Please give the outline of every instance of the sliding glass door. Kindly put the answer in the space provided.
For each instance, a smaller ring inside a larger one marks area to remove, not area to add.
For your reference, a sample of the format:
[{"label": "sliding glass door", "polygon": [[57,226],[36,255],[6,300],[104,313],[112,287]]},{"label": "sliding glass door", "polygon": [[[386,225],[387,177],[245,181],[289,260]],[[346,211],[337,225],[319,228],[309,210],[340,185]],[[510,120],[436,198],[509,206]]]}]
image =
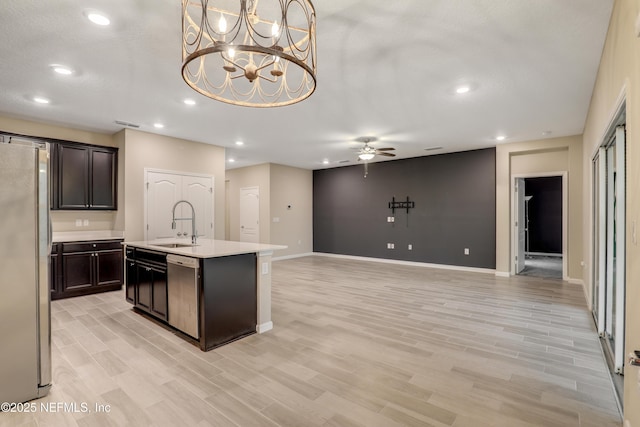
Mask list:
[{"label": "sliding glass door", "polygon": [[625,252],[625,206],[626,199],[625,176],[625,128],[623,124],[616,128],[614,133],[600,149],[593,161],[593,198],[594,202],[593,259],[593,313],[596,319],[599,334],[606,341],[605,349],[609,354],[614,365],[615,372],[622,374],[624,363]]}]

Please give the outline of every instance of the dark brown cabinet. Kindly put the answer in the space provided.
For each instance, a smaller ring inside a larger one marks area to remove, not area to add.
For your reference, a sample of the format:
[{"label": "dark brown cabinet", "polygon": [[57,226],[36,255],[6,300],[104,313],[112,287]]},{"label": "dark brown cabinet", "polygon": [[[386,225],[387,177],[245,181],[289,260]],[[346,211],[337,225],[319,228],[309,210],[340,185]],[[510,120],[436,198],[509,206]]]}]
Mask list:
[{"label": "dark brown cabinet", "polygon": [[114,147],[106,147],[75,143],[67,143],[60,142],[52,144],[52,174],[51,209],[56,210],[117,210],[117,159],[118,149]]},{"label": "dark brown cabinet", "polygon": [[125,273],[125,297],[128,302],[132,304],[136,304],[136,293],[137,289],[138,277],[137,263],[129,256],[133,253],[127,250],[127,255]]},{"label": "dark brown cabinet", "polygon": [[50,257],[50,288],[52,297],[53,299],[53,295],[57,293],[59,288],[61,270],[59,264],[60,260],[59,251],[61,246],[57,243],[53,243],[52,245]]},{"label": "dark brown cabinet", "polygon": [[[68,297],[84,295],[120,289],[123,281],[123,258],[121,244],[122,240],[109,240],[107,241],[83,242],[66,242],[58,244],[59,248],[55,257],[57,263],[55,268],[59,270],[59,274],[57,280],[52,281],[52,299],[58,299]],[[54,257],[52,253],[52,272],[53,268]]]},{"label": "dark brown cabinet", "polygon": [[153,315],[163,320],[167,320],[168,316],[167,303],[168,296],[167,289],[166,254],[156,252],[127,248],[126,273],[126,299],[136,307]]}]

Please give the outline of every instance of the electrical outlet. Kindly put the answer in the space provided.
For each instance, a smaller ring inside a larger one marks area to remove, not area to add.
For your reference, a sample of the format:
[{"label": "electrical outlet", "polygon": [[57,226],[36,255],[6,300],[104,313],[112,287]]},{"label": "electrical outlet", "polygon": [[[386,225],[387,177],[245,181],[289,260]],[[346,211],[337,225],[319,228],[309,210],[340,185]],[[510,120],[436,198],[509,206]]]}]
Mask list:
[{"label": "electrical outlet", "polygon": [[81,227],[82,225],[82,220],[80,219],[76,219],[75,222],[75,226],[77,227]]},{"label": "electrical outlet", "polygon": [[394,243],[387,243],[387,249],[394,249],[394,245],[395,247]]},{"label": "electrical outlet", "polygon": [[387,222],[392,223],[394,222],[395,218],[391,216],[389,217],[387,217]]},{"label": "electrical outlet", "polygon": [[84,219],[83,222],[83,226],[89,226],[89,221],[88,219]]},{"label": "electrical outlet", "polygon": [[464,248],[464,255],[469,255],[470,251],[469,253],[469,248]]},{"label": "electrical outlet", "polygon": [[408,246],[408,250],[412,250],[412,244],[409,244]]}]

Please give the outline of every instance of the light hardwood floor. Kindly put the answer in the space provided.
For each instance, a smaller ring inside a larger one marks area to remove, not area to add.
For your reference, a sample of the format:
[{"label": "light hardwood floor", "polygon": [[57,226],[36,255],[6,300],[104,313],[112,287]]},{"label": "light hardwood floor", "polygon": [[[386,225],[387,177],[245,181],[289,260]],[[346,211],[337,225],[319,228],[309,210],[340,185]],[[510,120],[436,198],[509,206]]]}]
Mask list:
[{"label": "light hardwood floor", "polygon": [[38,401],[86,403],[92,411],[96,405],[110,405],[110,413],[68,413],[0,414],[0,425],[65,426],[385,426],[510,426],[621,426],[621,421],[597,338],[581,287],[555,280],[521,277],[501,278],[490,275],[321,257],[307,257],[273,263],[273,330],[261,335],[254,335],[206,353],[131,310],[122,291],[52,302],[53,388],[49,396]]}]

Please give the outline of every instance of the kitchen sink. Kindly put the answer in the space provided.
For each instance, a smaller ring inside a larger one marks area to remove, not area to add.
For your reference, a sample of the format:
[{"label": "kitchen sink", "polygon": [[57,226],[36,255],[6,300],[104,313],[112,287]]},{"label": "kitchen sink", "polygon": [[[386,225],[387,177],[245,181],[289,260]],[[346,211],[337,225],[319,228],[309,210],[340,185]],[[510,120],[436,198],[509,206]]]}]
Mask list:
[{"label": "kitchen sink", "polygon": [[198,246],[193,244],[177,243],[166,243],[164,244],[151,244],[154,246],[169,248],[180,248],[191,247]]}]

